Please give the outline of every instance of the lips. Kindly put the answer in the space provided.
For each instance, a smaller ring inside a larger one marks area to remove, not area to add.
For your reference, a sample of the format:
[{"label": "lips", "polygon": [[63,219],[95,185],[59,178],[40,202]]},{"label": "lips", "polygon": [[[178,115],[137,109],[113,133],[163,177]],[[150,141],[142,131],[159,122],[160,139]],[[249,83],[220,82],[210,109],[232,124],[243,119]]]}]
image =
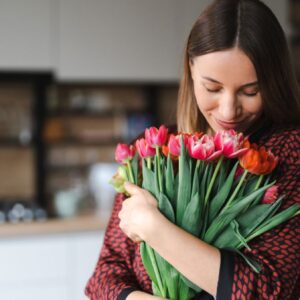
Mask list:
[{"label": "lips", "polygon": [[223,121],[216,119],[215,120],[219,126],[220,126],[224,129],[235,129],[239,127],[240,127],[241,123],[242,123],[241,121],[237,122],[231,122]]}]

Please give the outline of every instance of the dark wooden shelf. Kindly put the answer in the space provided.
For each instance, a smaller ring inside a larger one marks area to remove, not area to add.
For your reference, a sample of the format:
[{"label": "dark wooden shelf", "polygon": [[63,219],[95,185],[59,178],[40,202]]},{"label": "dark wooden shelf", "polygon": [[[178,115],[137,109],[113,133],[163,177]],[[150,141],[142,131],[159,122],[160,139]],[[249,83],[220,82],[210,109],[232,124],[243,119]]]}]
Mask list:
[{"label": "dark wooden shelf", "polygon": [[0,147],[7,147],[24,148],[30,148],[34,146],[34,145],[33,141],[30,142],[26,144],[20,142],[18,139],[14,138],[0,138]]},{"label": "dark wooden shelf", "polygon": [[109,138],[107,139],[105,138],[101,140],[86,140],[78,138],[65,138],[60,140],[46,141],[45,140],[45,145],[50,147],[53,146],[74,146],[78,147],[95,146],[116,146],[118,142],[119,143],[124,143],[128,142],[128,139],[125,139],[121,137],[118,137],[114,138]]},{"label": "dark wooden shelf", "polygon": [[47,117],[86,117],[90,118],[90,117],[94,118],[98,118],[109,117],[120,114],[130,115],[131,114],[147,114],[148,112],[144,110],[138,109],[123,109],[120,108],[116,109],[109,109],[101,111],[81,110],[73,110],[63,109],[54,111],[50,111],[47,113]]}]

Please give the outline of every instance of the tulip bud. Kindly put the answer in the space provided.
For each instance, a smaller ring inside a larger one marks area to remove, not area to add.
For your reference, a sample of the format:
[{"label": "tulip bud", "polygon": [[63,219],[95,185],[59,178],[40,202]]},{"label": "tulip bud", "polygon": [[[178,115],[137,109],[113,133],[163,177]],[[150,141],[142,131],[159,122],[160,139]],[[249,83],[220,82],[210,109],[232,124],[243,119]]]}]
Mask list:
[{"label": "tulip bud", "polygon": [[226,157],[230,158],[234,158],[239,156],[245,153],[248,149],[245,147],[243,147],[245,139],[242,133],[238,133],[234,130],[232,129],[230,130],[218,132],[215,134],[214,139],[215,146],[217,150],[222,150],[223,155]]},{"label": "tulip bud", "polygon": [[144,158],[153,157],[155,154],[156,153],[154,148],[151,147],[144,138],[140,138],[142,139],[136,141],[136,148],[140,156],[140,157]]},{"label": "tulip bud", "polygon": [[278,186],[276,185],[274,185],[267,189],[262,200],[262,204],[271,204],[275,202],[277,200],[278,196]]},{"label": "tulip bud", "polygon": [[188,142],[188,149],[190,156],[196,159],[201,160],[205,160],[210,161],[218,157],[222,154],[222,150],[216,150],[213,138],[205,134],[200,137],[200,138],[196,135],[189,137]]},{"label": "tulip bud", "polygon": [[133,158],[135,153],[135,149],[133,145],[128,146],[127,144],[123,144],[119,143],[116,148],[115,155],[115,160],[120,163],[122,164],[126,164],[128,162]]},{"label": "tulip bud", "polygon": [[152,148],[156,148],[156,146],[161,147],[166,143],[168,136],[168,129],[163,125],[161,125],[158,130],[156,127],[151,127],[146,129],[145,132],[145,138],[147,142]]},{"label": "tulip bud", "polygon": [[128,177],[126,170],[126,169],[124,166],[120,166],[118,169],[117,173],[113,176],[109,182],[115,189],[116,191],[120,193],[124,193],[126,192],[124,186],[124,182],[128,181],[129,180]]}]

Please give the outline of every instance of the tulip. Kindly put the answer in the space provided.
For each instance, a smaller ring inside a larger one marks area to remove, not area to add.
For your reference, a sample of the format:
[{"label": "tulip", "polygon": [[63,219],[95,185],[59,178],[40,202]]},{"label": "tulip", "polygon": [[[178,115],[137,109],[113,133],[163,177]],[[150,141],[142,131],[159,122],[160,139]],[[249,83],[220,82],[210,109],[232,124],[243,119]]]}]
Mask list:
[{"label": "tulip", "polygon": [[136,141],[136,148],[140,156],[140,157],[145,158],[153,157],[155,154],[156,153],[154,148],[150,147],[150,146],[144,138],[142,138]]},{"label": "tulip", "polygon": [[275,202],[278,197],[278,186],[276,185],[274,185],[267,189],[262,200],[262,204],[271,204]]},{"label": "tulip", "polygon": [[249,150],[244,145],[245,140],[243,135],[242,133],[238,133],[234,130],[232,129],[230,130],[218,132],[215,134],[214,139],[215,146],[217,150],[222,150],[223,155],[226,157],[230,158],[234,158],[240,156]]},{"label": "tulip", "polygon": [[216,150],[213,138],[205,134],[199,138],[198,136],[194,135],[188,138],[188,149],[190,156],[196,159],[201,160],[205,160],[210,161],[218,157],[222,154],[222,150]]},{"label": "tulip", "polygon": [[135,154],[135,150],[134,146],[130,145],[129,147],[127,144],[123,144],[119,143],[116,148],[115,153],[115,160],[120,163],[122,164],[126,164],[130,161],[131,161]]},{"label": "tulip", "polygon": [[158,130],[156,127],[151,127],[146,129],[145,132],[145,138],[147,142],[152,148],[161,147],[166,143],[168,136],[168,129],[163,125],[161,125]]},{"label": "tulip", "polygon": [[124,182],[128,181],[129,179],[126,171],[126,167],[124,166],[120,166],[118,169],[117,173],[113,176],[109,182],[111,184],[112,184],[116,191],[120,193],[126,193],[126,191],[124,187]]},{"label": "tulip", "polygon": [[241,166],[248,171],[253,174],[259,175],[263,175],[271,173],[273,171],[277,164],[278,158],[274,156],[271,152],[266,150],[265,147],[258,147],[257,145],[253,144],[252,143],[249,150],[240,157],[239,160]]},{"label": "tulip", "polygon": [[185,146],[189,145],[188,144],[188,140],[190,135],[186,134],[179,134],[175,136],[176,135],[171,134],[169,138],[168,147],[170,152],[173,156],[177,156],[177,158],[180,154],[181,146],[181,140],[183,136],[183,141]]}]

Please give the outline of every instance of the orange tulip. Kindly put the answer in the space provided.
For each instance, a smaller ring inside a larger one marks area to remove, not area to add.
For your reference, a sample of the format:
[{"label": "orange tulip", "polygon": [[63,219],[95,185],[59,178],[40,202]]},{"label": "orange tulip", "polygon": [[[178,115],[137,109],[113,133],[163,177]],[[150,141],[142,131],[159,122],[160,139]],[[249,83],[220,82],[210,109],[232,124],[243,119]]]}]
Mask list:
[{"label": "orange tulip", "polygon": [[243,168],[247,170],[251,173],[258,175],[263,175],[271,173],[273,171],[277,164],[278,158],[274,156],[271,152],[266,150],[265,147],[259,147],[255,144],[251,144],[250,146],[249,144],[249,150],[243,155],[239,158],[240,164]]}]

